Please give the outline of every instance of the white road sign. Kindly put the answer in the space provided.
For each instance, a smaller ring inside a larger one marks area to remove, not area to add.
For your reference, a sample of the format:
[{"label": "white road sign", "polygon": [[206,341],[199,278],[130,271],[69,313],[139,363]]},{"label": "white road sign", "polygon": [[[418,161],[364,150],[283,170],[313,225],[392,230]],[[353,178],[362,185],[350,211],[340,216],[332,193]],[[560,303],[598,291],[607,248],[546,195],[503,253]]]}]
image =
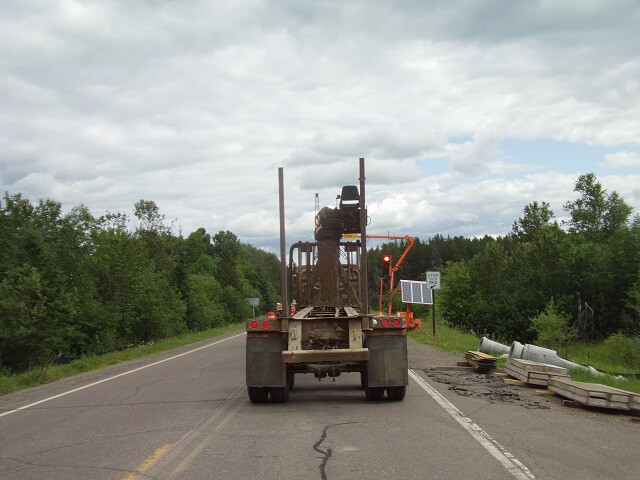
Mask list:
[{"label": "white road sign", "polygon": [[259,306],[259,298],[247,298],[247,300],[250,306],[255,307]]},{"label": "white road sign", "polygon": [[441,277],[440,272],[436,271],[430,271],[426,272],[426,281],[429,288],[436,289],[440,289],[440,279]]}]

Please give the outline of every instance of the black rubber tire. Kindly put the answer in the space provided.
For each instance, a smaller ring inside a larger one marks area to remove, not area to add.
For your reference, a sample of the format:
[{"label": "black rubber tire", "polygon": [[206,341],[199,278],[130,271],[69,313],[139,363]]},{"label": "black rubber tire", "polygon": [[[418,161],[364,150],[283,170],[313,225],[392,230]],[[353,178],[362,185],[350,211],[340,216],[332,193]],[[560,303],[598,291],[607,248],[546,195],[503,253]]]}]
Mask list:
[{"label": "black rubber tire", "polygon": [[269,390],[271,396],[271,400],[276,403],[283,403],[287,401],[289,397],[289,387],[288,386],[284,387],[271,387]]},{"label": "black rubber tire", "polygon": [[382,400],[383,396],[384,396],[385,388],[383,387],[365,387],[365,395],[368,401],[378,401]]},{"label": "black rubber tire", "polygon": [[266,402],[268,397],[269,391],[266,387],[248,387],[248,394],[250,399],[252,403],[262,403]]},{"label": "black rubber tire", "polygon": [[401,401],[404,399],[406,392],[406,386],[396,386],[394,387],[387,387],[387,394],[390,400],[395,401]]},{"label": "black rubber tire", "polygon": [[287,384],[290,392],[291,391],[292,391],[294,387],[295,381],[295,373],[292,371],[287,371]]}]

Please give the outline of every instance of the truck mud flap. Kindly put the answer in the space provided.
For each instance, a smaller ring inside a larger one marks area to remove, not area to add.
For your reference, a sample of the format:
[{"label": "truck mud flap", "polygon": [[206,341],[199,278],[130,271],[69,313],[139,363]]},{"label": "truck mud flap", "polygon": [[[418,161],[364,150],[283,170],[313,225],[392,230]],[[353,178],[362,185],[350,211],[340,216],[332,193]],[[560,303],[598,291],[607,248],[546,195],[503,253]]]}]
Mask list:
[{"label": "truck mud flap", "polygon": [[287,385],[286,378],[286,366],[282,358],[282,353],[285,347],[285,340],[280,338],[268,337],[248,337],[246,344],[246,383],[248,387],[283,387]]},{"label": "truck mud flap", "polygon": [[406,336],[367,336],[367,345],[369,352],[369,359],[367,365],[367,378],[368,386],[373,387],[382,387],[401,386],[408,385],[408,365],[407,342]]}]

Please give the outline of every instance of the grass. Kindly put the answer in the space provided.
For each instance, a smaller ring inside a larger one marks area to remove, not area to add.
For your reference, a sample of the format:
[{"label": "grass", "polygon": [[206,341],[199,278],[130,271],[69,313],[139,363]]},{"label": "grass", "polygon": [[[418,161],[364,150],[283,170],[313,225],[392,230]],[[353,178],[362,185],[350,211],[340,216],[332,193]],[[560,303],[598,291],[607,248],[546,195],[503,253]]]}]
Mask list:
[{"label": "grass", "polygon": [[602,384],[628,391],[638,393],[640,393],[640,380],[634,378],[624,379],[619,379],[610,375],[596,375],[584,369],[576,368],[570,372],[571,376],[574,380],[582,382]]},{"label": "grass", "polygon": [[409,337],[421,343],[433,346],[444,351],[458,353],[464,353],[470,350],[477,350],[479,338],[472,334],[455,329],[436,319],[436,334],[434,338],[433,334],[432,323],[430,319],[424,320],[422,326],[409,332]]},{"label": "grass", "polygon": [[225,334],[243,328],[244,322],[197,332],[188,332],[175,337],[159,340],[155,342],[124,350],[100,355],[83,357],[63,365],[52,365],[43,371],[39,368],[15,375],[0,375],[0,396],[19,390],[32,387],[82,373],[103,368],[115,364],[139,358]]},{"label": "grass", "polygon": [[619,374],[629,374],[640,373],[640,366],[625,365],[622,361],[611,360],[617,356],[615,351],[612,356],[611,347],[603,342],[599,343],[593,343],[576,342],[564,347],[558,348],[558,355],[573,362],[583,365],[590,365],[599,370],[605,372]]}]

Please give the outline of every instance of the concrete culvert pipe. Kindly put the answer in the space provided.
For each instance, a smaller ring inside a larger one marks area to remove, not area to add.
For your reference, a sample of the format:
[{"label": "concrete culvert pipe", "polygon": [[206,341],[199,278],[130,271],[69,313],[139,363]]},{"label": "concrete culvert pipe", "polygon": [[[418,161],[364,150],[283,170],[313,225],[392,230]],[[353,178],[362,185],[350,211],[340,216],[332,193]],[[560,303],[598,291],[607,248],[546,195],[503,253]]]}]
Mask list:
[{"label": "concrete culvert pipe", "polygon": [[504,354],[509,354],[510,350],[509,346],[491,340],[486,337],[482,337],[478,345],[478,351],[482,352],[482,353],[499,355]]},{"label": "concrete culvert pipe", "polygon": [[518,342],[513,342],[509,354],[509,358],[523,359],[562,367],[566,368],[570,370],[576,368],[585,368],[580,365],[558,357],[557,352],[554,350],[549,349],[530,344],[523,345]]},{"label": "concrete culvert pipe", "polygon": [[520,342],[514,341],[511,346],[509,352],[509,359],[513,358],[520,359],[522,354],[523,347],[524,347]]}]

